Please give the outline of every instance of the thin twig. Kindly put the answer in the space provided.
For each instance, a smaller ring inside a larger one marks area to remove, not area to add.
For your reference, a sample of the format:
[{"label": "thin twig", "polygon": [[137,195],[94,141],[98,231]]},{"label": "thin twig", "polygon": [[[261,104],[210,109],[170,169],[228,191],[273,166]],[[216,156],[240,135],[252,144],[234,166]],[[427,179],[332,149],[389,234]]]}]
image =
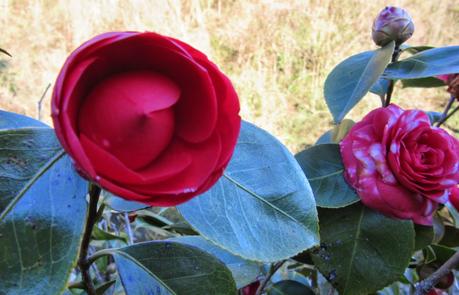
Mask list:
[{"label": "thin twig", "polygon": [[[389,84],[387,93],[386,94],[386,99],[383,106],[385,107],[389,106],[391,99],[395,83],[395,81],[393,80],[389,80]],[[392,57],[391,62],[396,62],[398,59],[401,53],[401,51],[398,44],[397,46],[396,44]]]},{"label": "thin twig", "polygon": [[38,120],[42,120],[41,119],[42,103],[50,87],[51,87],[51,83],[49,83],[46,88],[42,95],[37,104],[37,116]]},{"label": "thin twig", "polygon": [[272,265],[270,270],[266,277],[265,278],[261,283],[255,294],[256,295],[261,295],[271,278],[276,272],[286,261],[287,260],[283,260]]},{"label": "thin twig", "polygon": [[428,277],[416,284],[416,288],[415,295],[424,295],[428,293],[434,286],[438,284],[441,279],[449,273],[455,268],[459,265],[459,252],[456,252],[453,256],[448,259],[444,264]]},{"label": "thin twig", "polygon": [[444,117],[437,123],[437,127],[439,127],[444,123],[453,115],[459,110],[459,106],[458,106],[454,108],[448,115]]},{"label": "thin twig", "polygon": [[452,94],[442,114],[441,118],[442,118],[446,117],[451,107],[455,100],[455,98]]},{"label": "thin twig", "polygon": [[87,258],[88,254],[88,250],[91,238],[93,227],[96,221],[97,211],[97,206],[101,189],[101,188],[94,184],[90,184],[89,193],[89,204],[86,222],[83,238],[81,244],[78,265],[82,274],[82,279],[86,286],[86,290],[89,295],[96,295],[95,288],[90,275],[90,268],[91,264],[89,263]]}]

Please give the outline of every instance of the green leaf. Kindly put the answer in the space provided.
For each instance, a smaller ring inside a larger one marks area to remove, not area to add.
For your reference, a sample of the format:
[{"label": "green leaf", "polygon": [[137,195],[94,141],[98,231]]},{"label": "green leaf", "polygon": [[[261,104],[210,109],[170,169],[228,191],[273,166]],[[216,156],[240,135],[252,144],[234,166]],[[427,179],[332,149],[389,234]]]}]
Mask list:
[{"label": "green leaf", "polygon": [[384,78],[396,80],[401,79],[413,79],[429,77],[445,74],[455,73],[459,72],[459,46],[451,46],[447,47],[435,48],[423,51],[403,60],[389,64],[383,75]]},{"label": "green leaf", "polygon": [[348,119],[344,119],[344,120],[333,128],[332,133],[332,139],[333,143],[339,143],[348,133],[351,129],[355,123],[353,120]]},{"label": "green leaf", "polygon": [[11,57],[12,57],[10,53],[5,50],[1,48],[0,47],[0,52],[5,54]]},{"label": "green leaf", "polygon": [[10,129],[30,127],[48,127],[48,126],[41,122],[29,117],[14,113],[10,112],[2,111],[0,109],[0,130],[5,129]]},{"label": "green leaf", "polygon": [[334,128],[326,132],[316,141],[315,145],[331,143],[339,143],[349,131],[355,123],[354,121],[348,119],[344,119],[342,122],[334,126]]},{"label": "green leaf", "polygon": [[386,94],[388,90],[389,84],[389,80],[382,78],[381,78],[376,81],[376,82],[370,89],[369,91],[381,97],[384,97]]},{"label": "green leaf", "polygon": [[369,209],[359,203],[344,208],[336,209],[321,209],[319,213],[321,233],[321,247],[314,252],[312,258],[319,270],[335,287],[343,295],[349,294],[356,295],[374,292],[399,279],[408,265],[414,248],[414,229],[411,221],[394,219],[386,217]]},{"label": "green leaf", "polygon": [[96,295],[104,295],[107,290],[114,284],[115,284],[116,280],[112,280],[107,282],[106,282],[96,287]]},{"label": "green leaf", "polygon": [[456,228],[452,226],[445,226],[445,231],[443,237],[440,242],[441,245],[449,247],[459,247],[459,229]]},{"label": "green leaf", "polygon": [[127,237],[125,234],[120,236],[114,234],[103,230],[96,226],[93,228],[92,235],[93,236],[91,236],[93,240],[104,240],[102,241],[111,240],[118,240],[123,242],[127,244]]},{"label": "green leaf", "polygon": [[287,149],[277,140],[265,131],[247,122],[243,122],[238,142],[233,156],[223,176],[209,191],[179,206],[178,209],[185,219],[203,236],[223,248],[235,254],[251,260],[269,262],[277,261],[288,258],[319,243],[317,212],[314,199],[308,182],[295,159]]},{"label": "green leaf", "polygon": [[133,201],[128,201],[109,192],[104,190],[102,194],[103,194],[104,198],[104,203],[112,209],[119,212],[131,212],[139,210],[150,207],[151,206],[149,206],[145,204]]},{"label": "green leaf", "polygon": [[293,280],[286,280],[275,283],[267,293],[269,295],[313,295],[315,294],[311,288],[305,285]]},{"label": "green leaf", "polygon": [[424,112],[428,115],[430,122],[432,125],[437,122],[438,122],[442,119],[443,115],[441,112],[428,111]]},{"label": "green leaf", "polygon": [[171,241],[180,243],[196,247],[204,251],[217,258],[225,264],[232,273],[232,275],[236,283],[238,289],[243,287],[255,281],[258,277],[264,273],[263,268],[263,264],[257,262],[249,261],[234,255],[199,236],[187,236],[185,237],[181,237],[169,239]]},{"label": "green leaf", "polygon": [[43,174],[16,204],[0,223],[0,289],[7,294],[38,294],[59,294],[65,288],[68,276],[75,265],[82,233],[85,225],[87,184],[74,170],[69,157],[64,157]]},{"label": "green leaf", "polygon": [[434,237],[434,228],[431,226],[426,226],[422,225],[414,224],[415,234],[415,246],[414,250],[420,250],[433,243]]},{"label": "green leaf", "polygon": [[37,179],[47,169],[64,154],[52,129],[45,127],[32,127],[30,128],[8,129],[0,130],[0,163],[2,163],[2,168],[0,172],[0,221],[12,209],[17,201],[22,197],[25,192]]},{"label": "green leaf", "polygon": [[432,77],[424,77],[426,78],[413,79],[401,80],[403,89],[404,88],[414,87],[421,88],[427,88],[440,87],[445,86],[445,83],[439,79]]},{"label": "green leaf", "polygon": [[358,103],[377,81],[390,61],[394,50],[394,41],[375,51],[367,51],[350,57],[339,64],[334,68],[325,81],[324,92],[325,97],[328,107],[331,112],[336,123],[340,122],[349,111]]},{"label": "green leaf", "polygon": [[454,226],[457,228],[459,228],[459,213],[453,205],[449,202],[444,205],[447,207],[448,211],[452,218],[454,223]]},{"label": "green leaf", "polygon": [[316,140],[315,145],[329,143],[333,143],[332,137],[333,133],[333,129],[331,130],[330,130],[321,135],[317,141]]},{"label": "green leaf", "polygon": [[402,44],[400,47],[400,48],[403,52],[407,52],[411,54],[415,54],[423,51],[435,48],[436,47],[430,46],[411,46],[406,44]]},{"label": "green leaf", "polygon": [[144,221],[152,225],[157,227],[161,227],[173,225],[173,222],[162,216],[156,213],[152,212],[147,209],[148,210],[141,210],[137,212],[136,211],[137,217],[138,218],[143,218]]},{"label": "green leaf", "polygon": [[[429,263],[433,262],[437,265],[441,265],[443,264],[457,252],[453,249],[446,246],[440,245],[430,245],[424,252],[426,259]],[[456,267],[456,269],[459,268],[459,267]],[[429,256],[434,256],[432,257]]]},{"label": "green leaf", "polygon": [[359,197],[351,187],[346,182],[343,175],[344,167],[341,158],[339,144],[323,144],[314,146],[299,153],[295,156],[307,178],[312,188],[316,202],[318,207],[334,208],[343,207],[359,201]]},{"label": "green leaf", "polygon": [[113,254],[119,275],[127,295],[139,295],[150,294],[167,295],[172,294],[185,295],[220,294],[218,295],[236,294],[236,287],[230,271],[220,261],[209,254],[194,247],[170,241],[153,241],[138,244],[116,250]]}]

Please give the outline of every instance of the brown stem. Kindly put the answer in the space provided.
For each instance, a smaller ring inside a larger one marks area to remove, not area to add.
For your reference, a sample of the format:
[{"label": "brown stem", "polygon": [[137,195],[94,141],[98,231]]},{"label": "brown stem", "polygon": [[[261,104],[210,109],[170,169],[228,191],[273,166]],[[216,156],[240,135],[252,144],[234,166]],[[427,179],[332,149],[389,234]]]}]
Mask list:
[{"label": "brown stem", "polygon": [[[389,80],[389,84],[387,93],[386,94],[386,99],[383,106],[385,107],[389,106],[391,99],[395,83],[395,81],[393,80]],[[397,61],[401,53],[401,51],[398,44],[397,46],[396,44],[392,57],[391,62],[393,62]]]},{"label": "brown stem", "polygon": [[442,278],[450,273],[453,269],[459,265],[459,250],[439,268],[427,278],[421,281],[416,284],[416,288],[415,295],[424,295],[428,293]]},{"label": "brown stem", "polygon": [[256,295],[261,295],[271,278],[274,274],[286,261],[287,260],[283,260],[272,265],[270,270],[266,277],[265,278],[261,283],[255,294]]},{"label": "brown stem", "polygon": [[89,189],[89,204],[86,222],[83,238],[81,244],[78,265],[82,274],[82,279],[85,285],[86,290],[89,295],[96,295],[95,288],[90,275],[90,268],[91,264],[87,258],[88,254],[88,250],[91,238],[93,227],[96,221],[97,213],[97,206],[101,190],[102,189],[95,184],[91,183]]},{"label": "brown stem", "polygon": [[438,122],[436,126],[439,127],[444,123],[453,115],[459,110],[459,106],[458,106],[452,110],[449,114],[445,116]]}]

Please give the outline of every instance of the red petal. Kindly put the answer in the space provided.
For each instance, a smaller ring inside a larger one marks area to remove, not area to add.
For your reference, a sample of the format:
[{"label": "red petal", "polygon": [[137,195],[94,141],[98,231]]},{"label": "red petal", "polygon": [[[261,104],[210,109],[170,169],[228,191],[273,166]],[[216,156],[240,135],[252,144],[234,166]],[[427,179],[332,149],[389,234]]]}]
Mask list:
[{"label": "red petal", "polygon": [[79,116],[79,129],[95,143],[117,157],[127,166],[135,170],[142,168],[155,159],[168,145],[173,135],[174,125],[174,114],[170,107],[178,100],[180,92],[176,85],[167,78],[152,72],[141,71],[137,72],[129,72],[113,76],[98,84],[86,98],[80,109]]},{"label": "red petal", "polygon": [[176,174],[175,177],[169,179],[161,182],[148,185],[139,185],[132,188],[137,192],[142,194],[146,194],[153,192],[156,194],[174,194],[193,193],[197,191],[210,176],[213,172],[217,163],[219,155],[221,151],[221,143],[218,135],[214,134],[205,142],[198,144],[190,144],[176,138],[171,144],[170,148],[176,149],[188,154],[192,161],[188,167],[180,173]]}]

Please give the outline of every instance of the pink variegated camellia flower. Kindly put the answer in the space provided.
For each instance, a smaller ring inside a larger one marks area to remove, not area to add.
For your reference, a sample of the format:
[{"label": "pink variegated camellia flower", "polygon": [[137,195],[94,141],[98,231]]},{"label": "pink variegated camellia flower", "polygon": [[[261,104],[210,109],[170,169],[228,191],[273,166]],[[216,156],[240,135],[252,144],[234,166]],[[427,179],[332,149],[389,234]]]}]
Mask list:
[{"label": "pink variegated camellia flower", "polygon": [[455,187],[451,189],[449,199],[450,202],[458,212],[459,210],[459,188],[457,187]]},{"label": "pink variegated camellia flower", "polygon": [[440,128],[431,126],[428,116],[420,110],[404,110],[392,103],[387,107],[374,110],[364,117],[362,121],[356,123],[340,144],[341,153],[345,169],[345,179],[356,191],[365,205],[388,216],[404,219],[412,219],[416,224],[430,225],[432,221],[432,215],[438,204],[447,202],[451,189],[455,188],[459,181],[459,141]]}]

